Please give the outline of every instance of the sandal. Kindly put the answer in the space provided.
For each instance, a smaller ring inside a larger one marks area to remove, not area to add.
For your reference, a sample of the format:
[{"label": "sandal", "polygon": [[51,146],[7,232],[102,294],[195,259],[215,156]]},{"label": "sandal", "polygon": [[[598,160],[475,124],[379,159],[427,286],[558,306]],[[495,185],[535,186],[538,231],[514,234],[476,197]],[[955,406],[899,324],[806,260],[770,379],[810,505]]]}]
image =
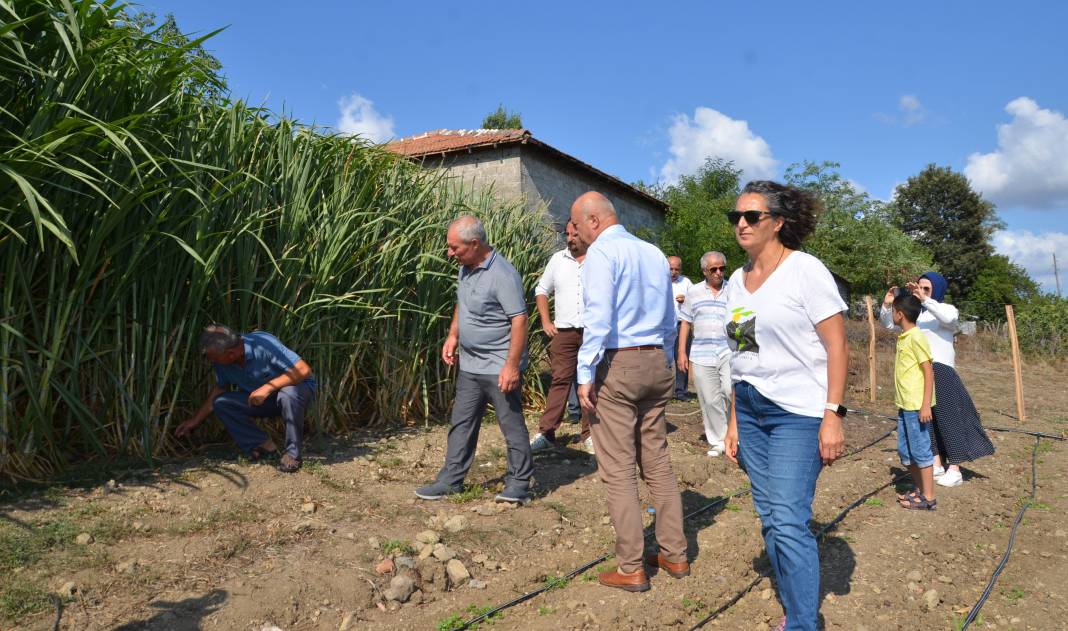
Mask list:
[{"label": "sandal", "polygon": [[903,494],[898,494],[897,498],[899,502],[904,501],[908,501],[912,498],[919,496],[919,490],[915,488]]},{"label": "sandal", "polygon": [[273,450],[267,450],[260,446],[251,448],[248,454],[249,460],[252,462],[257,462],[267,458],[277,456],[277,449]]},{"label": "sandal", "polygon": [[928,500],[921,494],[917,492],[915,495],[909,496],[906,500],[902,500],[899,502],[902,507],[907,510],[925,510],[927,511],[936,510],[937,504],[937,500]]},{"label": "sandal", "polygon": [[291,462],[287,463],[284,457],[277,466],[278,471],[285,473],[296,473],[301,467],[302,463],[302,459],[294,459],[290,458]]}]

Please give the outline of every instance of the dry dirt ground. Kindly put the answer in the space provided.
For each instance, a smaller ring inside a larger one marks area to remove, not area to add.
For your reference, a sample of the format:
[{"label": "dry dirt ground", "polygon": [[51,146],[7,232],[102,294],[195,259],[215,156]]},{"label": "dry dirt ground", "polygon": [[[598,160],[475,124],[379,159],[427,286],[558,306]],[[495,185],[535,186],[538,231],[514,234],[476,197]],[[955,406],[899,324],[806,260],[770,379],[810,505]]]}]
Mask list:
[{"label": "dry dirt ground", "polygon": [[[565,582],[561,576],[611,550],[613,538],[594,461],[574,447],[536,456],[535,499],[527,508],[502,508],[491,501],[505,469],[504,444],[492,420],[484,424],[468,492],[458,501],[416,501],[411,490],[434,476],[442,461],[445,427],[380,434],[361,433],[314,441],[303,471],[291,476],[220,453],[170,464],[154,471],[133,472],[90,488],[53,488],[0,503],[0,628],[51,629],[62,601],[59,629],[78,629],[454,629],[480,611],[545,585],[553,588],[482,623],[482,629],[688,629],[768,570],[751,501],[744,494],[690,519],[686,524],[693,575],[681,580],[654,574],[650,592],[632,595],[597,585],[594,572],[612,566],[612,559]],[[991,432],[998,453],[965,466],[965,485],[939,491],[937,512],[907,512],[896,505],[891,479],[900,474],[893,435],[822,472],[814,505],[816,527],[827,523],[852,501],[873,492],[821,540],[822,614],[827,629],[955,629],[978,598],[1005,550],[1015,515],[1030,493],[1032,437]],[[1010,560],[973,628],[1044,629],[1068,626],[1068,482],[1068,444],[1046,440],[1039,445],[1037,503],[1026,513]],[[707,458],[695,403],[671,405],[671,451],[687,513],[747,486],[745,476],[725,458]],[[1022,427],[997,411],[1014,411],[1011,365],[1005,355],[962,342],[960,370],[989,426]],[[1034,361],[1024,371],[1029,430],[1068,434],[1068,368]],[[726,629],[768,629],[783,613],[766,577],[708,625]],[[867,371],[860,331],[853,331],[852,406],[892,414],[891,339],[880,339],[880,400],[867,404]],[[857,414],[846,420],[848,445],[859,448],[889,431],[892,422]],[[439,534],[442,545],[425,550],[460,562],[472,577],[446,576],[446,564],[420,551],[427,529]],[[404,605],[385,599],[396,576],[410,578],[418,589]],[[564,436],[577,438],[577,425],[565,425]]]}]

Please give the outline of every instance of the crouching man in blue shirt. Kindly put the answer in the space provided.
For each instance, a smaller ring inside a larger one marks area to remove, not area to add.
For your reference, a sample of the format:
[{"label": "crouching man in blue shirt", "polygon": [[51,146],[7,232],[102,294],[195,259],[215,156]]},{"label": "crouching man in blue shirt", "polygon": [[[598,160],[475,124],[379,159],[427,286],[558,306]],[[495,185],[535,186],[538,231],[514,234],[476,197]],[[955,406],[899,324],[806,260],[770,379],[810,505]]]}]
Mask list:
[{"label": "crouching man in blue shirt", "polygon": [[286,473],[296,472],[300,467],[303,423],[306,409],[314,401],[317,385],[309,365],[272,335],[265,332],[255,332],[242,335],[223,325],[209,325],[201,334],[199,348],[213,365],[216,382],[208,397],[195,414],[176,428],[175,434],[179,437],[187,436],[214,411],[240,448],[254,461],[277,453],[276,444],[250,419],[281,416],[285,423],[285,447],[278,469]]}]

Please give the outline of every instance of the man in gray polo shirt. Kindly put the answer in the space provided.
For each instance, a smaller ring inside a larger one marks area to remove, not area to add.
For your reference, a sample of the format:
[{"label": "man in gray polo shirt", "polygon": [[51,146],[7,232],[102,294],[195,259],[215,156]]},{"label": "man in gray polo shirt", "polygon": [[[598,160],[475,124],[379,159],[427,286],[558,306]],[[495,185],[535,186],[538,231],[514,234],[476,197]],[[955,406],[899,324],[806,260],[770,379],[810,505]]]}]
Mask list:
[{"label": "man in gray polo shirt", "polygon": [[528,432],[524,420],[521,400],[522,384],[521,373],[526,367],[527,308],[521,278],[511,263],[489,245],[483,224],[474,216],[461,216],[449,225],[447,236],[447,254],[460,264],[457,301],[448,335],[442,349],[442,360],[450,366],[459,365],[445,463],[434,482],[414,491],[422,499],[435,500],[461,491],[464,478],[473,463],[481,421],[488,403],[492,403],[507,446],[508,467],[504,489],[495,500],[523,504],[530,502],[529,483],[533,468]]}]

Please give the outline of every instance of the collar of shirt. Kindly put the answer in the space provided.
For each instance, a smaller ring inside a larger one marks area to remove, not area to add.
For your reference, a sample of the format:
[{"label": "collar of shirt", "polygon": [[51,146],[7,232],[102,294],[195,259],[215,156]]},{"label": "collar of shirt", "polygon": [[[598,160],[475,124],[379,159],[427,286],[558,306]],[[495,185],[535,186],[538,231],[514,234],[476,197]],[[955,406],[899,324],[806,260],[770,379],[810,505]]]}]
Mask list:
[{"label": "collar of shirt", "polygon": [[463,266],[463,268],[465,275],[470,274],[480,269],[489,269],[495,260],[496,256],[496,250],[491,248],[490,254],[481,262],[473,267]]}]

